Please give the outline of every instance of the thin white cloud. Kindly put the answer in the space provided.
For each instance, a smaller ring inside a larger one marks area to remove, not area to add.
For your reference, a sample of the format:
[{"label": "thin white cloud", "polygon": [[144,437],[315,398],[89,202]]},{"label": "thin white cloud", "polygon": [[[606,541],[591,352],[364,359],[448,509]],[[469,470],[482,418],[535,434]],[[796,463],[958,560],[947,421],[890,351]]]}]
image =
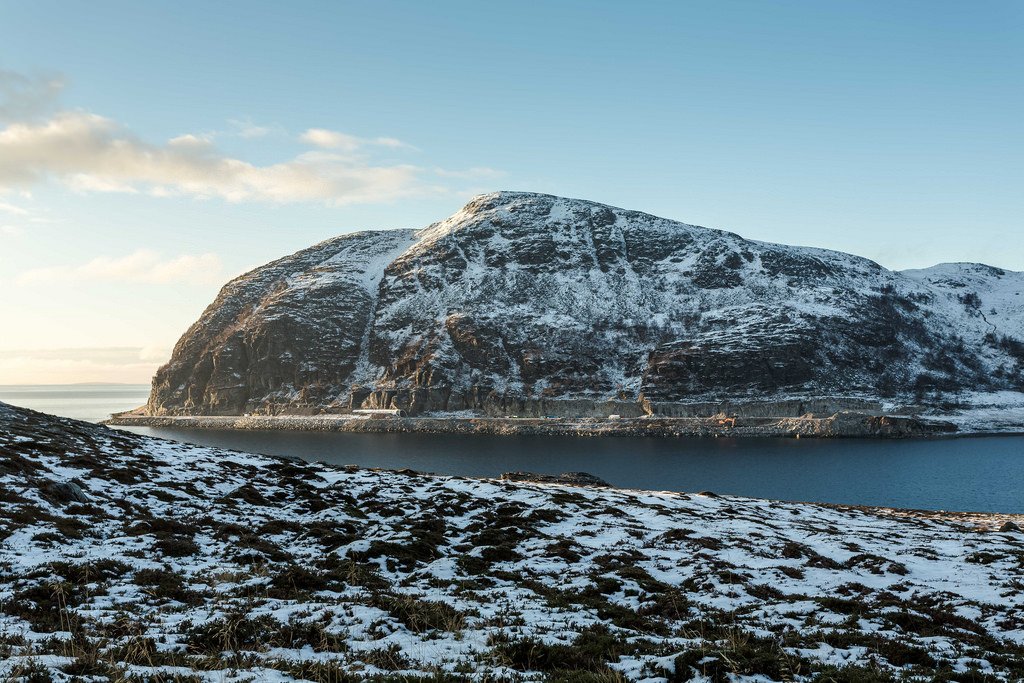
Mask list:
[{"label": "thin white cloud", "polygon": [[185,134],[174,137],[168,141],[168,145],[181,148],[207,149],[212,147],[213,138],[213,134]]},{"label": "thin white cloud", "polygon": [[170,350],[159,347],[84,347],[78,348],[34,349],[0,349],[0,384],[41,384],[75,382],[105,382],[148,383],[158,367],[170,357]]},{"label": "thin white cloud", "polygon": [[[0,155],[0,196],[16,191],[27,197],[32,186],[55,180],[80,193],[143,193],[158,197],[218,198],[231,202],[315,202],[333,205],[387,201],[402,198],[449,194],[454,191],[444,181],[465,178],[491,178],[500,174],[484,167],[461,171],[447,171],[374,158],[381,153],[409,152],[417,149],[396,138],[387,136],[364,138],[325,128],[309,128],[297,140],[313,149],[276,163],[259,165],[223,153],[214,143],[222,137],[254,139],[273,134],[294,139],[282,128],[257,125],[247,118],[229,120],[227,130],[183,134],[165,142],[145,141],[116,121],[84,111],[53,111],[64,82],[61,77],[38,77],[0,70],[0,125]],[[0,211],[13,214],[9,204],[1,204]]]},{"label": "thin white cloud", "polygon": [[357,137],[334,131],[313,128],[306,131],[300,136],[300,140],[305,143],[315,146],[327,149],[340,149],[348,151],[355,151],[360,146],[360,142]]},{"label": "thin white cloud", "polygon": [[319,148],[353,152],[369,147],[382,147],[396,149],[413,149],[408,145],[397,138],[389,137],[363,138],[336,131],[319,128],[312,128],[305,131],[299,138],[302,142]]},{"label": "thin white cloud", "polygon": [[213,253],[185,254],[170,258],[164,258],[156,251],[141,249],[121,257],[101,256],[82,264],[54,266],[32,269],[21,273],[16,280],[19,285],[27,286],[31,285],[76,282],[88,283],[105,282],[140,283],[146,284],[189,283],[207,284],[220,282],[223,278],[223,267],[220,258]]},{"label": "thin white cloud", "polygon": [[16,204],[0,200],[0,219],[4,219],[0,226],[0,236],[20,236],[26,233],[28,224],[40,224],[53,222],[52,219],[37,215],[36,211]]},{"label": "thin white cloud", "polygon": [[0,121],[21,121],[34,119],[52,109],[65,85],[64,77],[57,75],[28,75],[12,71],[0,69]]},{"label": "thin white cloud", "polygon": [[270,134],[274,129],[270,127],[257,125],[248,119],[230,119],[228,122],[231,127],[233,134],[245,139],[260,138]]},{"label": "thin white cloud", "polygon": [[390,137],[377,137],[370,140],[372,144],[386,147],[411,149],[412,146],[396,138]]},{"label": "thin white cloud", "polygon": [[0,201],[0,212],[2,212],[19,216],[28,216],[30,212],[26,209],[6,202]]},{"label": "thin white cloud", "polygon": [[[406,164],[376,164],[360,155],[306,153],[281,163],[259,166],[220,154],[211,143],[199,136],[183,135],[161,146],[145,142],[110,119],[84,112],[63,112],[42,123],[13,123],[0,131],[0,189],[26,187],[55,177],[80,192],[145,192],[158,196],[184,195],[203,198],[218,197],[231,202],[251,201],[290,202],[319,201],[335,204],[382,201],[437,192],[437,188],[424,181],[422,169]],[[339,153],[355,151],[343,138],[334,138]],[[388,146],[401,143],[389,140],[371,143]]]},{"label": "thin white cloud", "polygon": [[165,362],[171,357],[172,349],[168,347],[159,345],[151,345],[140,348],[138,354],[138,359],[142,361],[153,362]]},{"label": "thin white cloud", "polygon": [[85,173],[69,175],[65,181],[69,188],[77,192],[85,194],[93,192],[131,194],[138,194],[139,192],[134,186],[128,183],[97,175]]}]

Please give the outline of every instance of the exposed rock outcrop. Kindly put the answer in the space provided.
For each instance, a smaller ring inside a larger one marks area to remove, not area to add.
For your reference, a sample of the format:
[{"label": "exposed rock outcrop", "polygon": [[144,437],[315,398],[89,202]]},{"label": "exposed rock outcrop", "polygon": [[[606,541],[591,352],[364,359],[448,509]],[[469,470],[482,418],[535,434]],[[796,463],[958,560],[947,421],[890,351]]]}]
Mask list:
[{"label": "exposed rock outcrop", "polygon": [[867,259],[831,251],[754,242],[732,234],[584,201],[527,193],[502,192],[478,197],[450,218],[423,229],[353,233],[332,239],[252,271],[230,282],[175,347],[171,361],[157,372],[147,410],[150,415],[216,415],[341,412],[357,407],[398,407],[414,414],[471,410],[492,416],[706,415],[762,404],[761,416],[801,415],[810,403],[834,404],[835,410],[877,410],[878,400],[889,397],[921,405],[962,390],[1022,390],[1024,379],[1024,275],[973,264],[949,264],[922,271],[892,272]]}]

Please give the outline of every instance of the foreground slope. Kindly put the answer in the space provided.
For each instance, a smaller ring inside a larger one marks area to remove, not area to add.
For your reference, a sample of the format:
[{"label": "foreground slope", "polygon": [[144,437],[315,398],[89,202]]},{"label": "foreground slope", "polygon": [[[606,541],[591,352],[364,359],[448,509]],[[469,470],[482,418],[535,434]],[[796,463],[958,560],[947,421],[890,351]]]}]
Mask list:
[{"label": "foreground slope", "polygon": [[571,487],[339,469],[145,438],[0,405],[0,676],[37,676],[31,680],[267,680],[353,681],[371,679],[616,681],[753,680],[1019,680],[1024,671],[1024,538],[1003,517],[868,510],[726,497]]},{"label": "foreground slope", "polygon": [[177,345],[168,364],[158,371],[146,412],[153,415],[332,412],[361,407],[399,407],[412,413],[472,410],[505,415],[678,414],[693,402],[816,397],[836,397],[934,404],[964,391],[1021,391],[1024,382],[1024,275],[973,264],[949,264],[922,271],[894,273],[867,259],[832,251],[755,242],[733,234],[585,201],[528,193],[502,192],[478,197],[454,215],[425,229],[356,233],[337,237],[232,280]]}]

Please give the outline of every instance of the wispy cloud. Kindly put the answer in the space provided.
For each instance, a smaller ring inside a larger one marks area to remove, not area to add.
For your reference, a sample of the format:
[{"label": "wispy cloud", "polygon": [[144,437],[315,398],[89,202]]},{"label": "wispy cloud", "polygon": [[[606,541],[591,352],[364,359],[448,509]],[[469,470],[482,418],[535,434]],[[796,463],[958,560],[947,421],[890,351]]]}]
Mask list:
[{"label": "wispy cloud", "polygon": [[42,284],[74,282],[115,282],[148,284],[187,283],[209,284],[223,281],[223,269],[221,259],[213,253],[185,254],[165,259],[157,252],[142,248],[130,254],[118,257],[100,256],[83,264],[42,267],[25,271],[18,276],[17,283],[24,286]]},{"label": "wispy cloud", "polygon": [[171,350],[160,347],[91,347],[84,348],[26,349],[0,349],[0,384],[41,384],[63,382],[109,382],[148,383],[157,367],[169,358]]},{"label": "wispy cloud", "polygon": [[36,207],[30,208],[9,202],[0,200],[0,236],[23,236],[28,230],[29,226],[56,222],[52,219],[41,214]]},{"label": "wispy cloud", "polygon": [[412,149],[411,146],[395,138],[390,137],[363,138],[336,131],[319,128],[312,128],[305,131],[300,137],[300,141],[319,148],[353,152],[369,147],[382,147],[396,149]]},{"label": "wispy cloud", "polygon": [[28,75],[12,71],[0,69],[0,121],[20,121],[31,120],[50,111],[56,104],[60,93],[65,85],[64,77],[57,75]]},{"label": "wispy cloud", "polygon": [[[249,118],[231,119],[227,129],[187,133],[165,141],[145,140],[114,119],[81,110],[54,112],[64,82],[61,77],[32,76],[0,69],[0,127],[0,195],[16,190],[26,193],[35,185],[54,180],[79,193],[118,193],[222,199],[231,202],[311,202],[335,205],[387,201],[401,198],[463,193],[448,184],[458,179],[496,177],[499,172],[483,167],[458,172],[399,162],[396,155],[419,150],[403,141],[390,136],[362,137],[327,128],[308,128],[296,138],[279,127],[254,124]],[[219,150],[216,142],[223,137],[255,139],[270,135],[311,148],[275,163],[257,164]],[[0,211],[16,213],[11,204],[3,204]]]},{"label": "wispy cloud", "polygon": [[264,137],[274,131],[273,127],[254,124],[250,119],[231,119],[228,122],[231,127],[231,132],[239,137],[247,139],[258,138]]},{"label": "wispy cloud", "polygon": [[407,164],[379,165],[360,155],[305,153],[282,163],[260,166],[220,154],[211,142],[198,136],[180,136],[160,146],[143,141],[112,120],[86,112],[63,112],[42,123],[15,123],[0,131],[0,188],[24,187],[55,177],[78,191],[105,192],[147,192],[158,196],[185,195],[196,197],[219,197],[232,202],[258,200],[276,202],[322,201],[335,204],[380,201],[435,192],[439,189],[424,180],[422,170]]},{"label": "wispy cloud", "polygon": [[18,216],[29,216],[29,211],[22,207],[2,201],[0,201],[0,212],[1,212]]}]

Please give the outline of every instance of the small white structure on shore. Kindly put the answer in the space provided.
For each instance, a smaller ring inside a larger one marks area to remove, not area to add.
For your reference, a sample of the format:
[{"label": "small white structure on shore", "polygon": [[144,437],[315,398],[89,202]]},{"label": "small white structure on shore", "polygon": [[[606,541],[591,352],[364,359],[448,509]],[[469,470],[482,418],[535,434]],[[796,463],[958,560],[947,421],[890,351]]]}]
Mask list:
[{"label": "small white structure on shore", "polygon": [[376,409],[354,409],[352,413],[358,416],[370,418],[394,418],[407,417],[406,411],[399,409],[389,409],[380,408]]}]

